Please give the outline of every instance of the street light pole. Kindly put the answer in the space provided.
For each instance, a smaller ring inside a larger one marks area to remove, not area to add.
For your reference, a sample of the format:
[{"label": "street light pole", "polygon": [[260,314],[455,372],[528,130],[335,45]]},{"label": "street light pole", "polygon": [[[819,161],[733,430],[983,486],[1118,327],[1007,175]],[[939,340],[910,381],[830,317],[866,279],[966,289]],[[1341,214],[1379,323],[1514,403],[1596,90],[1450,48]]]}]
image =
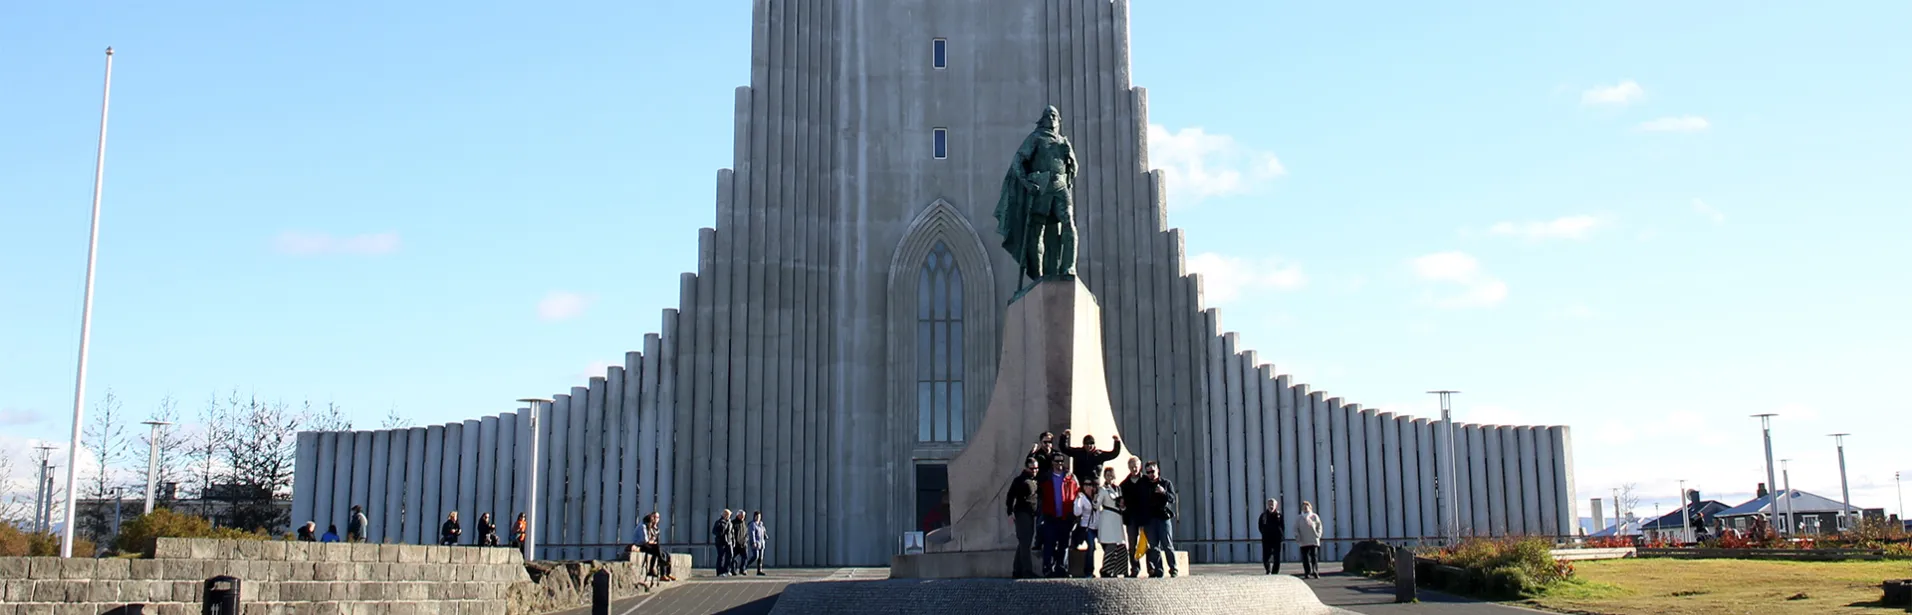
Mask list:
[{"label": "street light pole", "polygon": [[1441,502],[1448,518],[1448,523],[1444,524],[1449,544],[1457,544],[1459,539],[1459,520],[1457,504],[1459,478],[1457,473],[1455,455],[1454,425],[1451,413],[1451,396],[1460,392],[1453,390],[1438,390],[1427,392],[1438,395],[1441,409],[1441,419],[1446,438],[1444,454],[1446,463],[1438,469],[1442,476]]},{"label": "street light pole", "polygon": [[1793,515],[1791,501],[1793,497],[1790,489],[1789,468],[1790,459],[1780,459],[1782,470],[1781,470],[1785,488],[1779,501],[1784,504],[1784,516],[1789,536],[1791,535],[1793,526],[1796,522]]},{"label": "street light pole", "polygon": [[36,495],[33,520],[31,530],[36,534],[44,531],[48,521],[48,507],[52,495],[49,483],[51,469],[50,462],[50,453],[55,447],[42,444],[33,448],[39,451],[39,474],[36,481]]},{"label": "street light pole", "polygon": [[151,425],[151,433],[149,439],[149,467],[145,501],[143,514],[152,514],[154,507],[157,464],[160,444],[160,427],[172,424],[165,421],[145,421],[141,424]]},{"label": "street light pole", "polygon": [[[1770,425],[1771,418],[1777,416],[1776,412],[1752,415],[1752,416],[1761,420],[1764,437],[1764,445],[1766,464],[1766,471],[1768,479],[1767,484],[1770,493],[1777,489],[1778,485],[1774,475],[1774,469]],[[1774,506],[1775,514],[1778,506]]]},{"label": "street light pole", "polygon": [[534,561],[537,523],[538,481],[539,420],[542,410],[551,404],[552,400],[544,398],[524,398],[516,401],[528,404],[530,443],[526,460],[521,460],[520,467],[527,467],[527,478],[523,482],[525,486],[525,503],[524,512],[526,520],[525,538],[522,545],[523,557],[526,562]]},{"label": "street light pole", "polygon": [[73,496],[77,486],[77,466],[82,434],[84,392],[98,242],[101,193],[103,188],[103,175],[113,51],[109,46],[105,52],[106,57],[100,134],[96,162],[96,170],[81,329],[74,401],[73,419],[66,485],[67,496],[64,507],[61,549],[61,558],[72,558],[74,536],[74,519],[76,500]]},{"label": "street light pole", "polygon": [[1849,517],[1849,512],[1851,508],[1843,443],[1843,437],[1852,435],[1848,433],[1830,434],[1835,440],[1837,446],[1841,479],[1842,507],[1838,518],[1840,523],[1840,530],[1844,531],[1853,527]]}]

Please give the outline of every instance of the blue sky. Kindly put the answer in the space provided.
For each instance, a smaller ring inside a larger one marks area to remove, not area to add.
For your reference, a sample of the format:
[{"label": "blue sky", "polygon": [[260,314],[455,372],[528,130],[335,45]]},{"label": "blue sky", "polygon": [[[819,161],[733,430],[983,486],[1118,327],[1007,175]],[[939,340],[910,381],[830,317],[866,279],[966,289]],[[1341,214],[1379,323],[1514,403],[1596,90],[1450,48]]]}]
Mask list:
[{"label": "blue sky", "polygon": [[[1429,413],[1432,388],[1455,388],[1460,419],[1573,425],[1581,503],[1623,482],[1670,501],[1680,477],[1735,503],[1764,477],[1756,412],[1777,412],[1776,456],[1791,459],[1794,487],[1837,496],[1832,432],[1846,430],[1855,505],[1895,507],[1892,472],[1912,470],[1903,442],[1912,403],[1899,385],[1912,361],[1911,138],[1912,46],[1903,35],[1912,10],[1905,2],[1781,3],[1386,3],[1138,2],[1132,11],[1135,82],[1150,89],[1153,164],[1172,174],[1170,215],[1228,328],[1279,368],[1363,405]],[[361,427],[377,425],[389,410],[421,424],[508,410],[514,398],[562,391],[640,344],[694,262],[696,229],[713,223],[714,173],[730,162],[732,88],[748,82],[748,3],[677,3],[195,3],[189,6],[64,1],[0,6],[0,423],[0,447],[16,453],[32,439],[67,439],[104,46],[118,48],[88,396],[113,389],[137,415],[173,394],[190,414],[211,394],[236,388],[290,401],[339,402]]]}]

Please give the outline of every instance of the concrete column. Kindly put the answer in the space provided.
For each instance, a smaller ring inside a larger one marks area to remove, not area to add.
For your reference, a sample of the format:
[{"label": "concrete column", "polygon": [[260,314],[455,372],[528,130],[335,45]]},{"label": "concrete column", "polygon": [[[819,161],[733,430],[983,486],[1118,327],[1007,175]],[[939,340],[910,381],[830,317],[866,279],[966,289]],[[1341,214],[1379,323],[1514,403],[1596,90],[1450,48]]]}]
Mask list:
[{"label": "concrete column", "polygon": [[372,524],[379,528],[380,542],[403,543],[404,511],[404,501],[406,490],[406,475],[409,447],[409,429],[397,429],[388,433],[388,460],[385,466],[376,470],[386,473],[384,505],[382,511],[367,514],[376,516]]},{"label": "concrete column", "polygon": [[1471,517],[1474,530],[1473,534],[1477,536],[1492,536],[1490,496],[1492,488],[1488,478],[1488,446],[1483,425],[1471,424],[1467,428],[1470,454],[1467,459],[1470,470],[1470,498],[1472,502]]},{"label": "concrete column", "polygon": [[[1289,376],[1282,381],[1284,385],[1277,391],[1276,398],[1278,436],[1280,444],[1280,465],[1278,469],[1280,478],[1278,495],[1284,515],[1298,515],[1301,499],[1301,475],[1299,471],[1302,452],[1297,429],[1296,387],[1306,387]],[[1297,551],[1296,547],[1284,545],[1284,551]],[[1294,554],[1285,552],[1283,556],[1287,558]]]},{"label": "concrete column", "polygon": [[[1355,473],[1351,464],[1350,419],[1350,407],[1338,398],[1328,400],[1329,430],[1333,460],[1330,475],[1333,517],[1332,536],[1338,538],[1353,538],[1354,516],[1355,512],[1352,495]],[[1334,542],[1324,546],[1324,559],[1342,559],[1350,542]]]},{"label": "concrete column", "polygon": [[1449,437],[1451,425],[1445,421],[1429,418],[1430,447],[1433,471],[1435,478],[1435,487],[1438,497],[1435,503],[1436,513],[1436,530],[1432,534],[1447,538],[1458,520],[1454,495],[1458,485],[1457,472],[1449,471],[1450,449],[1451,441]]},{"label": "concrete column", "polygon": [[[577,543],[594,544],[602,542],[602,516],[606,511],[606,494],[603,489],[603,472],[606,465],[605,444],[605,426],[607,383],[604,377],[595,376],[590,379],[586,394],[586,412],[581,442],[583,482],[579,494],[583,501]],[[583,559],[601,559],[600,548],[586,547],[580,552]],[[614,503],[616,497],[614,493],[608,498]]]},{"label": "concrete column", "polygon": [[463,422],[461,451],[459,469],[458,501],[461,512],[461,544],[476,544],[478,537],[476,531],[477,518],[483,511],[478,509],[479,498],[477,481],[479,465],[485,452],[482,443],[482,421],[475,419],[468,419]]},{"label": "concrete column", "polygon": [[562,430],[563,414],[557,411],[557,396],[553,396],[553,403],[544,405],[538,423],[539,434],[538,457],[532,470],[539,474],[536,483],[538,500],[536,517],[532,531],[537,532],[536,547],[537,558],[542,560],[562,559],[560,552],[547,546],[556,543],[561,535],[562,516],[557,513],[563,497],[561,450],[553,450],[560,446]]},{"label": "concrete column", "polygon": [[448,507],[444,505],[444,468],[449,451],[446,446],[447,427],[443,425],[426,426],[423,473],[421,479],[421,505],[415,518],[420,519],[419,544],[437,544],[439,537],[438,531]]},{"label": "concrete column", "polygon": [[1348,501],[1341,505],[1350,519],[1350,526],[1346,536],[1352,538],[1372,537],[1369,495],[1370,491],[1367,452],[1371,445],[1367,436],[1365,410],[1357,404],[1349,404],[1343,407],[1348,460],[1347,470],[1339,475],[1344,477],[1339,484],[1345,485]]},{"label": "concrete column", "polygon": [[[370,468],[372,461],[372,433],[368,431],[353,432],[354,445],[351,460],[351,487],[349,493],[349,501],[338,505],[340,519],[349,520],[349,509],[351,505],[364,506],[370,493]],[[340,524],[341,536],[347,528],[343,520]]]},{"label": "concrete column", "polygon": [[1514,535],[1522,534],[1526,532],[1525,507],[1529,495],[1523,491],[1523,481],[1520,469],[1522,455],[1516,426],[1500,426],[1498,435],[1501,439],[1504,488],[1506,492],[1507,532]]},{"label": "concrete column", "polygon": [[[656,494],[654,509],[661,513],[661,523],[666,524],[663,533],[675,541],[680,534],[675,523],[684,517],[677,504],[682,501],[677,497],[681,490],[674,476],[678,469],[677,431],[678,417],[688,413],[688,402],[677,398],[680,392],[688,396],[689,390],[680,388],[679,381],[689,381],[689,376],[676,369],[681,365],[678,343],[686,337],[682,330],[690,328],[681,322],[678,311],[668,309],[663,311],[658,357],[658,396],[655,403],[658,421],[654,472],[646,471],[657,486],[649,492]],[[681,286],[694,290],[695,282],[687,277]],[[681,295],[679,301],[687,301]]]},{"label": "concrete column", "polygon": [[1388,507],[1393,500],[1388,491],[1386,444],[1386,426],[1378,410],[1370,408],[1362,411],[1364,426],[1364,448],[1367,461],[1368,496],[1367,501],[1369,520],[1367,537],[1377,539],[1388,538]]},{"label": "concrete column", "polygon": [[[570,405],[566,451],[565,514],[565,536],[567,543],[582,544],[590,541],[596,531],[587,532],[585,523],[588,505],[586,495],[587,485],[594,485],[593,477],[588,475],[586,465],[591,444],[590,434],[591,420],[589,387],[572,387],[570,391]],[[580,559],[588,556],[582,547],[573,547],[565,550],[567,559]]]},{"label": "concrete column", "polygon": [[[549,444],[545,449],[550,451],[545,476],[538,482],[548,495],[539,508],[542,533],[539,539],[539,545],[576,544],[571,533],[571,500],[567,490],[567,475],[572,446],[575,440],[570,429],[575,414],[571,412],[572,394],[554,395],[551,410],[550,430],[542,442]],[[553,546],[545,549],[543,557],[556,560],[569,560],[575,557],[571,549]]]},{"label": "concrete column", "polygon": [[[1245,524],[1246,538],[1260,538],[1255,519],[1269,493],[1263,489],[1263,471],[1269,466],[1264,459],[1264,451],[1260,445],[1265,415],[1262,411],[1261,391],[1272,379],[1272,366],[1259,363],[1257,354],[1251,351],[1244,354],[1242,381],[1244,394],[1243,429],[1245,463],[1242,467],[1244,506],[1235,513]],[[1244,561],[1258,561],[1259,549],[1251,543],[1244,543]],[[1144,411],[1154,415],[1153,408]]]},{"label": "concrete column", "polygon": [[[623,458],[622,443],[626,437],[623,428],[623,414],[624,382],[627,378],[624,366],[618,365],[608,367],[603,386],[595,392],[602,395],[601,435],[599,440],[600,460],[593,464],[599,471],[598,489],[602,500],[594,542],[609,543],[620,541],[620,518],[631,513],[622,504],[624,496],[621,483]],[[598,558],[612,558],[612,548],[598,548],[595,552]]]},{"label": "concrete column", "polygon": [[1438,504],[1440,500],[1436,487],[1436,457],[1434,453],[1433,420],[1418,417],[1413,424],[1416,431],[1420,467],[1418,473],[1420,484],[1418,503],[1420,507],[1421,535],[1425,541],[1428,537],[1439,536],[1443,534],[1439,520]]},{"label": "concrete column", "polygon": [[312,518],[315,501],[318,471],[320,433],[303,430],[297,434],[293,486],[293,503],[289,523],[295,533],[299,526]]},{"label": "concrete column", "polygon": [[[1259,446],[1263,454],[1262,477],[1259,500],[1275,499],[1279,501],[1282,491],[1281,473],[1280,424],[1279,398],[1286,394],[1286,387],[1290,379],[1288,375],[1276,375],[1271,367],[1261,383],[1260,411],[1263,421]],[[1259,502],[1257,506],[1266,506]]]},{"label": "concrete column", "polygon": [[1422,522],[1421,506],[1424,495],[1422,489],[1419,433],[1413,416],[1398,415],[1394,418],[1397,424],[1399,443],[1398,453],[1401,467],[1401,505],[1404,523],[1401,529],[1409,545],[1418,545],[1425,529]]},{"label": "concrete column", "polygon": [[352,486],[356,455],[355,451],[357,443],[356,432],[344,431],[338,433],[338,443],[334,468],[333,490],[328,509],[321,511],[325,520],[320,522],[317,531],[324,533],[328,525],[336,524],[341,535],[345,530],[346,512],[349,508],[352,498]]},{"label": "concrete column", "polygon": [[1567,534],[1559,524],[1557,489],[1554,475],[1551,471],[1551,461],[1554,455],[1551,438],[1546,427],[1536,426],[1527,430],[1534,441],[1536,463],[1534,470],[1538,485],[1538,516],[1537,531],[1542,534],[1552,536]]},{"label": "concrete column", "polygon": [[[1208,427],[1202,431],[1206,440],[1204,448],[1209,454],[1208,472],[1212,501],[1218,503],[1228,503],[1227,478],[1231,473],[1227,453],[1227,391],[1225,379],[1229,354],[1225,349],[1217,311],[1210,309],[1201,312],[1208,346],[1208,369],[1206,386]],[[1232,521],[1228,518],[1225,504],[1210,507],[1211,537],[1226,538],[1231,535]],[[1231,551],[1224,546],[1211,546],[1204,559],[1208,561],[1225,561]]]},{"label": "concrete column", "polygon": [[[486,416],[479,419],[476,442],[478,454],[466,456],[476,458],[475,483],[472,490],[474,494],[471,516],[472,540],[475,544],[481,537],[476,532],[477,519],[484,513],[492,513],[494,523],[502,528],[507,526],[500,518],[502,512],[494,507],[498,460],[498,448],[499,424],[496,416]],[[501,530],[501,543],[505,539]]]},{"label": "concrete column", "polygon": [[1298,383],[1288,391],[1292,400],[1294,428],[1296,439],[1297,478],[1296,483],[1296,507],[1292,510],[1299,515],[1301,502],[1319,500],[1315,472],[1318,455],[1315,449],[1316,439],[1314,431],[1313,412],[1310,389],[1307,384]]},{"label": "concrete column", "polygon": [[[689,420],[687,437],[679,441],[680,459],[685,462],[680,471],[688,499],[679,508],[689,513],[678,526],[683,527],[686,542],[706,540],[707,534],[696,529],[709,527],[717,509],[712,507],[712,431],[717,410],[713,405],[713,380],[717,378],[715,321],[719,320],[717,288],[728,284],[717,278],[715,230],[699,233],[700,256],[696,311],[683,311],[680,316],[689,318],[695,326],[695,338],[685,343],[692,348],[683,354],[691,360],[686,370],[692,378],[693,388],[684,403]],[[720,170],[717,191],[720,212],[729,206],[735,191],[732,171]],[[723,301],[729,300],[726,290]]]},{"label": "concrete column", "polygon": [[[1246,358],[1239,351],[1239,337],[1231,332],[1223,336],[1225,371],[1222,379],[1225,386],[1226,403],[1225,408],[1227,420],[1224,433],[1227,453],[1226,482],[1225,516],[1229,521],[1229,531],[1226,537],[1237,540],[1251,538],[1248,531],[1249,519],[1245,518],[1245,511],[1250,510],[1245,489],[1244,473],[1247,464],[1245,447],[1244,402],[1246,387],[1242,376],[1252,368],[1245,366]],[[1247,545],[1243,543],[1228,543],[1227,561],[1243,561],[1247,559]]]},{"label": "concrete column", "polygon": [[494,518],[498,523],[500,543],[508,545],[511,541],[516,515],[524,510],[517,505],[519,491],[516,482],[518,471],[517,443],[524,430],[519,425],[518,418],[524,409],[513,412],[504,413],[498,416],[495,437],[494,457],[492,499],[488,509],[494,512]]},{"label": "concrete column", "polygon": [[[454,510],[460,512],[460,531],[466,531],[473,527],[474,517],[460,498],[460,487],[464,474],[462,470],[463,461],[471,451],[464,447],[466,426],[463,422],[445,424],[444,460],[441,468],[439,488],[439,507],[434,524],[442,524],[448,513]],[[466,544],[470,535],[461,533],[458,543]],[[434,541],[438,540],[435,533]]]},{"label": "concrete column", "polygon": [[1384,433],[1384,461],[1385,465],[1388,520],[1388,536],[1396,545],[1402,539],[1410,535],[1406,507],[1411,501],[1408,496],[1410,492],[1405,482],[1411,475],[1404,463],[1406,446],[1402,424],[1406,417],[1384,412],[1381,416]]},{"label": "concrete column", "polygon": [[312,508],[307,514],[294,520],[295,524],[311,521],[317,525],[315,532],[324,532],[331,518],[332,501],[336,490],[335,482],[339,465],[337,453],[341,432],[317,432],[317,464],[314,471],[314,478],[311,482]]},{"label": "concrete column", "polygon": [[1484,483],[1487,495],[1489,535],[1498,537],[1508,535],[1508,504],[1505,477],[1505,466],[1500,426],[1496,425],[1489,425],[1482,428],[1482,436],[1486,446]]},{"label": "concrete column", "polygon": [[387,469],[390,465],[390,430],[370,431],[371,447],[370,459],[366,466],[369,476],[368,494],[365,500],[360,503],[369,525],[365,529],[367,540],[374,543],[380,542],[384,535],[383,526],[387,523],[382,514],[385,508],[385,499],[389,486],[387,482]]},{"label": "concrete column", "polygon": [[614,387],[621,398],[620,409],[615,415],[619,417],[621,428],[613,434],[618,439],[620,452],[617,458],[621,464],[617,483],[620,495],[619,514],[614,533],[617,542],[628,542],[642,516],[648,512],[640,502],[652,496],[644,490],[639,468],[650,468],[651,462],[647,460],[640,463],[641,453],[652,449],[640,445],[640,437],[645,434],[641,424],[652,419],[654,412],[644,407],[642,403],[647,394],[655,392],[642,390],[648,375],[645,371],[646,357],[636,352],[627,352],[625,369]]},{"label": "concrete column", "polygon": [[[1332,509],[1334,495],[1331,471],[1333,460],[1333,451],[1330,441],[1332,435],[1328,408],[1330,401],[1323,392],[1315,391],[1310,394],[1309,403],[1314,445],[1314,466],[1315,506],[1317,511]],[[1332,537],[1334,518],[1327,514],[1321,514],[1324,521],[1324,532]],[[1335,516],[1344,515],[1345,511],[1331,510],[1331,514]],[[1329,551],[1324,545],[1324,553]]]},{"label": "concrete column", "polygon": [[407,430],[407,440],[403,508],[403,544],[424,544],[430,540],[428,511],[434,507],[426,504],[427,495],[436,493],[434,488],[427,483],[426,460],[428,429],[424,427],[412,427]]},{"label": "concrete column", "polygon": [[1562,534],[1572,533],[1578,526],[1578,518],[1573,457],[1569,426],[1552,426],[1547,429],[1553,455],[1549,462],[1549,470],[1555,477],[1557,505],[1556,512],[1558,526],[1565,529]]},{"label": "concrete column", "polygon": [[1539,481],[1536,471],[1539,465],[1533,428],[1529,426],[1520,426],[1515,433],[1521,455],[1518,466],[1521,478],[1523,532],[1530,534],[1541,533],[1541,513],[1540,502],[1543,496],[1539,488]]},{"label": "concrete column", "polygon": [[1464,537],[1472,535],[1474,525],[1472,521],[1472,501],[1473,479],[1471,471],[1471,462],[1472,454],[1467,433],[1469,425],[1457,422],[1451,431],[1453,441],[1455,477],[1453,478],[1456,491],[1454,515],[1460,536]]}]

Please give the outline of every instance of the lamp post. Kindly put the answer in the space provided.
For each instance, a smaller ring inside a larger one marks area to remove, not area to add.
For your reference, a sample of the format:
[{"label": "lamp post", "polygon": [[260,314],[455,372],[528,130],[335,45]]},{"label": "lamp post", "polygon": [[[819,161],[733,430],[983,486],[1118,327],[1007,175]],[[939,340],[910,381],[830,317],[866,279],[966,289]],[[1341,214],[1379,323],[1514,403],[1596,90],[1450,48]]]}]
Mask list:
[{"label": "lamp post", "polygon": [[1843,437],[1852,435],[1848,433],[1829,434],[1834,437],[1837,446],[1841,479],[1842,507],[1838,518],[1840,523],[1840,530],[1845,531],[1853,526],[1848,516],[1851,509],[1843,443]]},{"label": "lamp post", "polygon": [[[1784,504],[1784,517],[1789,537],[1793,526],[1796,522],[1792,511],[1789,472],[1789,465],[1790,459],[1781,459],[1781,466],[1782,478],[1784,482],[1785,490],[1780,495],[1779,501]],[[1775,510],[1779,510],[1776,505]]]},{"label": "lamp post", "polygon": [[1688,499],[1687,492],[1684,486],[1685,479],[1679,479],[1679,483],[1680,489],[1679,498],[1682,505],[1680,514],[1682,518],[1682,541],[1689,542],[1693,541],[1692,528],[1691,529],[1689,506],[1691,506]]},{"label": "lamp post", "polygon": [[1438,390],[1427,392],[1438,395],[1441,411],[1441,418],[1446,441],[1444,448],[1445,463],[1438,469],[1441,475],[1441,490],[1439,497],[1448,522],[1443,525],[1449,544],[1457,544],[1460,532],[1457,504],[1457,490],[1459,482],[1456,468],[1454,434],[1454,426],[1451,414],[1451,396],[1460,392],[1453,390]]},{"label": "lamp post", "polygon": [[[1765,413],[1750,416],[1760,419],[1764,436],[1764,446],[1766,463],[1767,483],[1769,492],[1777,489],[1778,485],[1774,475],[1774,469],[1770,425],[1771,418],[1778,415],[1774,413]],[[1777,512],[1777,506],[1774,511]]]},{"label": "lamp post", "polygon": [[149,448],[149,467],[145,501],[143,514],[151,514],[154,508],[157,464],[160,442],[160,427],[172,424],[165,421],[145,421],[141,424],[151,425],[151,433],[148,440]]},{"label": "lamp post", "polygon": [[33,448],[39,451],[39,472],[36,482],[36,495],[33,520],[31,530],[36,533],[45,531],[49,519],[47,513],[52,494],[48,482],[51,476],[50,454],[56,447],[42,444]]},{"label": "lamp post", "polygon": [[74,519],[76,500],[72,495],[77,487],[77,465],[82,433],[84,392],[98,240],[101,195],[102,191],[113,50],[109,46],[105,51],[106,58],[100,133],[96,162],[96,174],[94,190],[81,329],[76,375],[73,418],[66,485],[68,496],[63,507],[63,526],[61,536],[61,558],[72,558],[74,531]]},{"label": "lamp post", "polygon": [[526,459],[520,466],[527,468],[527,478],[523,482],[525,486],[525,503],[524,512],[526,520],[525,536],[522,546],[524,560],[529,562],[534,560],[536,538],[537,518],[539,427],[539,418],[543,409],[553,402],[545,398],[524,398],[516,401],[528,404],[528,427],[530,431],[529,446]]}]

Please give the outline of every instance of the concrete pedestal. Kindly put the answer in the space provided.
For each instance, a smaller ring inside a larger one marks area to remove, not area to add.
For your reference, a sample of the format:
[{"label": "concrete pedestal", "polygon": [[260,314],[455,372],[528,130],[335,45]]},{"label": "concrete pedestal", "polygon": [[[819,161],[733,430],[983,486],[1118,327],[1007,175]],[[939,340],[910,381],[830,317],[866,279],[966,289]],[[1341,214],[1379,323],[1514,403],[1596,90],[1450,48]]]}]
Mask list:
[{"label": "concrete pedestal", "polygon": [[[983,420],[963,451],[948,463],[952,525],[927,546],[931,552],[1005,551],[1015,546],[1014,528],[1005,512],[1004,501],[1010,480],[1021,473],[1024,460],[1039,433],[1071,431],[1077,442],[1085,435],[1095,435],[1099,448],[1108,448],[1118,433],[1109,398],[1102,348],[1102,329],[1097,301],[1078,280],[1043,281],[1006,309],[998,375]],[[1128,459],[1135,456],[1125,447],[1122,456],[1110,462],[1124,476]],[[999,558],[1006,567],[1010,560],[1005,556]]]}]

